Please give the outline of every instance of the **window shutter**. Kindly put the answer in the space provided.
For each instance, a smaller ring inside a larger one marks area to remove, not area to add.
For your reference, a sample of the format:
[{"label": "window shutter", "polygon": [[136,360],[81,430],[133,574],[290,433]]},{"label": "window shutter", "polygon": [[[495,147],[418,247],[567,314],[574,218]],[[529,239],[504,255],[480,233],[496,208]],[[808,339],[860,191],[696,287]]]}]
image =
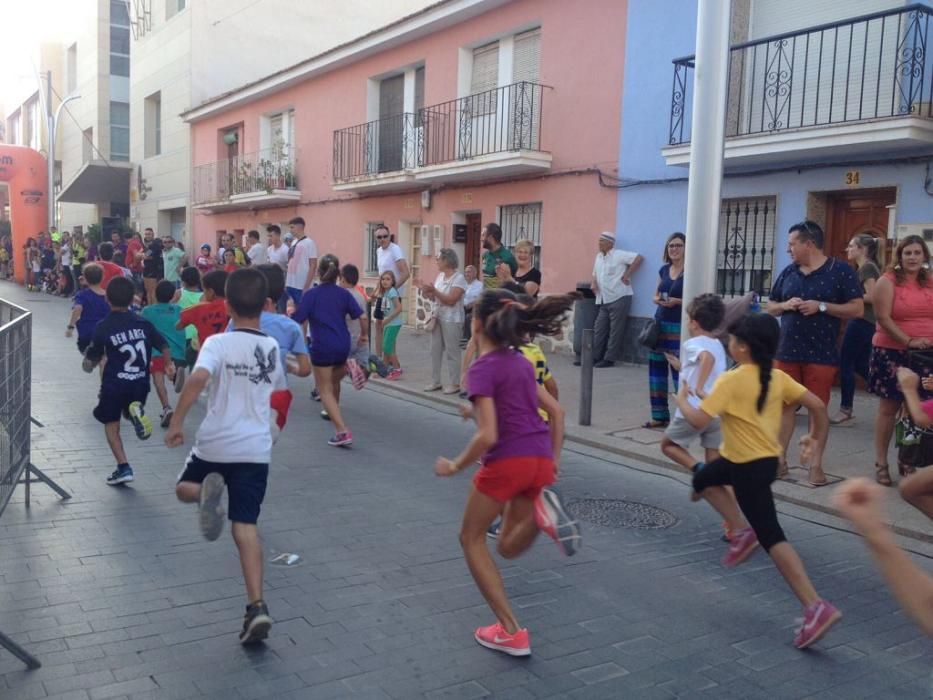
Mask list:
[{"label": "window shutter", "polygon": [[471,94],[475,94],[498,88],[498,69],[499,47],[498,41],[488,45],[474,49],[473,56],[473,65],[471,85]]},{"label": "window shutter", "polygon": [[540,28],[532,30],[516,35],[514,41],[513,83],[524,81],[533,82],[538,82],[539,76],[540,46]]}]

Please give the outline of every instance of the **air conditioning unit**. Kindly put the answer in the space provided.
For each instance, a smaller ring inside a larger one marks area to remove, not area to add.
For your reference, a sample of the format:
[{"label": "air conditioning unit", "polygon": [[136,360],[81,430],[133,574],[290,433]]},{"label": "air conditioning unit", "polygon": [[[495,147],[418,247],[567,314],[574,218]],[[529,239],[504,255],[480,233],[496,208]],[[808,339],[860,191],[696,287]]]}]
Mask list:
[{"label": "air conditioning unit", "polygon": [[933,242],[933,223],[924,223],[920,224],[899,224],[896,228],[896,239],[899,240],[911,235],[918,235],[926,241]]}]

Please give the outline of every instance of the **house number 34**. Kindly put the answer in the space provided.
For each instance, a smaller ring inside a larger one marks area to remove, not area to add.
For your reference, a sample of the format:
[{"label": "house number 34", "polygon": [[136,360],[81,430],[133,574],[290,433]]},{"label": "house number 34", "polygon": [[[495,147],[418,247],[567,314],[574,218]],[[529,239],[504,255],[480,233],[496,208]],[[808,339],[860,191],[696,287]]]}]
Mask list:
[{"label": "house number 34", "polygon": [[851,186],[860,184],[860,172],[857,170],[846,172],[845,177],[845,184]]}]

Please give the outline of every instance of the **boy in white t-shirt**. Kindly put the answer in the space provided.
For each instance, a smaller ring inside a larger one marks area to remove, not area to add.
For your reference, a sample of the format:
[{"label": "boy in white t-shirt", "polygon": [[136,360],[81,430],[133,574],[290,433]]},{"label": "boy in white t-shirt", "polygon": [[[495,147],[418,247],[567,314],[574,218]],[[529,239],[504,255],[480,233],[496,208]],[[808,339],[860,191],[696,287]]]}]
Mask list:
[{"label": "boy in white t-shirt", "polygon": [[[681,358],[665,353],[672,366],[680,372],[679,382],[685,382],[689,388],[690,403],[698,407],[701,401],[712,388],[715,381],[726,369],[726,355],[722,342],[713,335],[722,323],[726,309],[721,298],[714,294],[705,293],[695,297],[687,307],[689,338],[681,347]],[[715,420],[702,430],[693,429],[678,408],[672,421],[665,431],[661,444],[662,451],[668,458],[694,473],[704,465],[696,460],[687,449],[697,437],[705,451],[706,463],[718,457],[718,448],[722,440],[719,421]]]},{"label": "boy in white t-shirt", "polygon": [[201,347],[194,369],[186,381],[164,441],[171,448],[184,443],[183,425],[186,415],[204,388],[209,385],[207,413],[196,435],[193,447],[176,486],[176,495],[182,502],[199,503],[199,521],[202,532],[208,540],[216,540],[222,532],[225,512],[221,502],[225,488],[228,492],[228,510],[246,584],[248,603],[240,643],[247,644],[265,639],[273,622],[263,598],[263,553],[256,525],[266,488],[272,445],[270,400],[274,392],[287,389],[278,342],[260,331],[260,317],[268,295],[268,284],[261,271],[242,267],[230,274],[226,283],[226,307],[234,325],[233,332],[215,334],[207,338]]}]

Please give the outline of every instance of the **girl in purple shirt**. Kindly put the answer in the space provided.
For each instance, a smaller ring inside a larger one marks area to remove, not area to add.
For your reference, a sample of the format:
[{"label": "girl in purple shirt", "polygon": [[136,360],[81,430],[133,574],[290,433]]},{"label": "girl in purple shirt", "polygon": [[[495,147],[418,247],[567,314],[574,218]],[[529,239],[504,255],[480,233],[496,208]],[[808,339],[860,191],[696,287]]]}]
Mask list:
[{"label": "girl in purple shirt", "polygon": [[[567,556],[574,554],[580,546],[579,526],[566,514],[555,491],[545,488],[555,481],[564,431],[564,412],[556,400],[536,381],[533,367],[517,350],[530,335],[555,335],[561,331],[561,322],[573,303],[574,295],[550,296],[528,305],[521,304],[513,293],[504,289],[485,290],[474,306],[471,328],[478,345],[479,356],[468,371],[469,398],[473,406],[464,410],[464,416],[476,418],[476,434],[455,459],[437,458],[434,472],[439,476],[451,476],[481,458],[465,510],[460,539],[470,571],[497,620],[493,625],[477,628],[474,637],[479,644],[515,656],[530,656],[529,631],[520,627],[509,603],[500,574],[486,546],[486,530],[499,515],[504,518],[497,542],[498,553],[507,558],[515,558],[531,546],[540,529],[554,539]],[[549,425],[538,413],[539,406],[550,416]]]}]

